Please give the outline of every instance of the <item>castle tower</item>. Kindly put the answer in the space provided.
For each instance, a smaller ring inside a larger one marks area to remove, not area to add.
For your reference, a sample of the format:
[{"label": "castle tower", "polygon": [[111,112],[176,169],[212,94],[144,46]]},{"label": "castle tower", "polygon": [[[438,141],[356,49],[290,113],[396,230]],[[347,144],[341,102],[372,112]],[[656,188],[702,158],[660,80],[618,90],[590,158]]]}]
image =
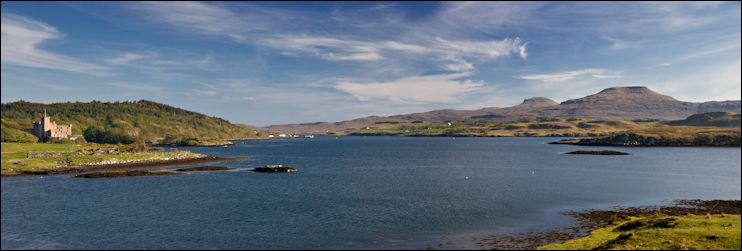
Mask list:
[{"label": "castle tower", "polygon": [[51,130],[51,119],[47,115],[46,109],[44,109],[44,115],[42,119],[41,124],[43,132],[45,132]]}]

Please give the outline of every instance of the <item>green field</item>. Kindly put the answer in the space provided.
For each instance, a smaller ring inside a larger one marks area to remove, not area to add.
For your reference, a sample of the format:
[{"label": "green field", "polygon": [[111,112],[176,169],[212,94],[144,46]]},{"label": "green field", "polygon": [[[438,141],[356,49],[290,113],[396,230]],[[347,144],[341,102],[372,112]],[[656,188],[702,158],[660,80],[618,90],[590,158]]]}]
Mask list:
[{"label": "green field", "polygon": [[614,133],[604,137],[599,137],[579,140],[574,144],[581,145],[620,146],[740,146],[741,143],[740,128],[728,127],[686,126],[659,126],[640,130],[631,130],[624,132]]},{"label": "green field", "polygon": [[[21,173],[27,171],[39,171],[52,170],[64,167],[85,165],[102,164],[107,164],[130,163],[141,161],[160,160],[183,159],[201,157],[202,155],[184,151],[176,152],[122,152],[114,154],[93,154],[97,150],[104,151],[108,149],[120,149],[120,146],[89,143],[79,144],[56,144],[34,143],[16,143],[2,142],[2,175],[11,175]],[[34,154],[45,153],[51,156],[29,158],[28,153]]]},{"label": "green field", "polygon": [[708,218],[704,215],[665,216],[659,215],[632,217],[593,231],[589,235],[582,238],[567,241],[560,244],[552,244],[539,247],[540,250],[591,250],[595,249],[604,250],[692,250],[696,249],[709,250],[740,250],[740,215],[727,215],[715,214]]},{"label": "green field", "polygon": [[502,136],[506,137],[515,136],[596,136],[631,130],[639,130],[663,125],[659,122],[651,121],[611,120],[585,119],[564,119],[542,118],[540,119],[525,119],[514,121],[470,120],[455,121],[450,123],[446,122],[396,123],[385,123],[373,125],[367,128],[348,130],[345,134],[358,135],[382,135],[405,136],[456,136],[493,137]]}]

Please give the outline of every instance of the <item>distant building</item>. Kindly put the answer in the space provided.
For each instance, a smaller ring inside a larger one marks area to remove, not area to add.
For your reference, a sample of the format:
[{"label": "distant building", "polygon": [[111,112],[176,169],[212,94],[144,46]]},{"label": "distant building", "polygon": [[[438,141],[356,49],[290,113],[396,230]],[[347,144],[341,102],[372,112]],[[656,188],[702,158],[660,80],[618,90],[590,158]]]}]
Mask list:
[{"label": "distant building", "polygon": [[51,121],[50,117],[48,117],[45,109],[44,113],[44,117],[38,122],[33,122],[33,133],[38,137],[40,141],[47,141],[53,138],[60,138],[69,139],[72,135],[72,125],[58,125]]}]

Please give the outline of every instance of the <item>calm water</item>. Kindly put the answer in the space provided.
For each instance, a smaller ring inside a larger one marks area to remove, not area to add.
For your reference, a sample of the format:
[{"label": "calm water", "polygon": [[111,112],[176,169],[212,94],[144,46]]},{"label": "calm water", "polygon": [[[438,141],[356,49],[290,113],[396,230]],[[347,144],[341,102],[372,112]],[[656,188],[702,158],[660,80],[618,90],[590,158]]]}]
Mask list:
[{"label": "calm water", "polygon": [[459,138],[319,137],[307,139],[237,142],[236,146],[225,148],[191,148],[187,150],[219,156],[248,156],[250,160],[220,164],[240,168],[247,168],[268,164],[282,164],[298,167],[300,172],[268,174],[237,171],[196,173],[177,176],[119,178],[115,179],[73,179],[66,175],[2,178],[2,249],[31,248],[131,249],[158,248],[181,249],[203,249],[396,248],[423,248],[450,240],[465,242],[482,235],[548,227],[567,223],[567,219],[557,214],[561,210],[660,204],[683,198],[716,199],[741,199],[740,148],[604,148],[632,153],[626,156],[563,155],[566,151],[595,148],[544,144],[556,138]]}]

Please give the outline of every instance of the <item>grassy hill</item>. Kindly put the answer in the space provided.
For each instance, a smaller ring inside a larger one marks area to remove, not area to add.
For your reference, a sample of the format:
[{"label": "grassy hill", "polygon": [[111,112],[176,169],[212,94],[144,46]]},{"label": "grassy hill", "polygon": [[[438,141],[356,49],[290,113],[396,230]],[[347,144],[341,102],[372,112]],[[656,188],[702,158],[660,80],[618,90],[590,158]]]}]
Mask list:
[{"label": "grassy hill", "polygon": [[11,142],[22,142],[35,141],[29,133],[32,127],[32,122],[37,121],[42,117],[45,110],[55,123],[62,124],[72,124],[73,135],[84,135],[88,141],[103,143],[125,143],[136,142],[200,144],[227,139],[252,138],[256,136],[252,128],[246,126],[233,124],[226,120],[151,101],[142,100],[131,102],[74,102],[46,104],[21,101],[2,104],[2,141]]},{"label": "grassy hill", "polygon": [[729,127],[740,127],[741,121],[740,113],[728,112],[709,112],[705,113],[694,114],[683,120],[673,121],[668,122],[667,124],[672,125],[701,126],[706,126]]},{"label": "grassy hill", "polygon": [[658,127],[614,133],[609,136],[581,139],[573,143],[579,145],[608,146],[737,146],[741,146],[740,128],[728,127],[685,126],[660,126]]}]

